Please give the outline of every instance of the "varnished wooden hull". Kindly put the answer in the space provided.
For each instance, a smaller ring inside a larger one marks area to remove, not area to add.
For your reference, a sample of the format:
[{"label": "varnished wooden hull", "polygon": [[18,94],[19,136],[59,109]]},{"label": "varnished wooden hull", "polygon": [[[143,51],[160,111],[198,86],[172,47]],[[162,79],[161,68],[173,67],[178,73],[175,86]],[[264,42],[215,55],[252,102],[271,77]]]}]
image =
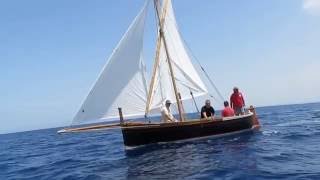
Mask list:
[{"label": "varnished wooden hull", "polygon": [[194,138],[210,136],[221,135],[238,132],[245,130],[249,130],[259,126],[259,123],[254,114],[248,114],[250,115],[240,116],[236,117],[225,120],[219,119],[214,121],[200,120],[196,120],[184,122],[172,123],[150,124],[124,125],[122,128],[123,139],[126,146],[136,146],[154,143],[174,141],[187,139]]}]

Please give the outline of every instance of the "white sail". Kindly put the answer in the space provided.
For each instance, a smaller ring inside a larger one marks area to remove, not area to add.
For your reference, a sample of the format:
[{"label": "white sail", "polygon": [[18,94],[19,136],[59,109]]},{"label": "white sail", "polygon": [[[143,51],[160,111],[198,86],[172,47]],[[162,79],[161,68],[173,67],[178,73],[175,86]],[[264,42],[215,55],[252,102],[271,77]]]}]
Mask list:
[{"label": "white sail", "polygon": [[118,107],[122,107],[124,117],[143,115],[145,111],[147,91],[141,54],[143,46],[143,41],[145,21],[149,1],[147,0],[144,6],[132,23],[113,52],[103,69],[99,77],[78,112],[74,118],[73,123],[77,124],[82,123],[96,122],[97,120],[101,120],[105,121],[118,116]]},{"label": "white sail", "polygon": [[[173,67],[174,75],[176,82],[178,91],[181,95],[182,100],[191,99],[190,91],[192,91],[194,97],[202,96],[207,94],[207,89],[197,72],[193,66],[190,58],[186,50],[185,46],[183,42],[177,26],[175,17],[172,6],[171,0],[168,0],[167,13],[166,11],[165,21],[163,29],[165,39],[167,43],[168,52],[170,56]],[[158,109],[166,99],[170,99],[171,101],[176,102],[176,100],[174,92],[171,78],[167,61],[167,57],[163,41],[162,42],[160,52],[160,62],[157,70],[156,77],[150,102],[150,109],[147,111]]]}]

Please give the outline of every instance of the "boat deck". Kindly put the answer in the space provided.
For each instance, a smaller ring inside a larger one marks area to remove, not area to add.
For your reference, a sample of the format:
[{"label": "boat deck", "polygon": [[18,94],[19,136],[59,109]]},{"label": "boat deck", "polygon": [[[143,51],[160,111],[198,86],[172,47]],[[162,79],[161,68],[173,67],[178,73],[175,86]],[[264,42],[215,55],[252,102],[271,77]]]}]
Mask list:
[{"label": "boat deck", "polygon": [[249,116],[253,115],[251,114],[253,113],[248,113],[248,114],[240,116],[236,116],[223,118],[221,117],[217,117],[213,120],[195,119],[186,119],[186,121],[180,122],[176,122],[166,123],[162,122],[156,123],[153,122],[151,123],[139,121],[131,122],[125,122],[125,123],[121,125],[120,123],[108,124],[103,124],[86,126],[82,127],[66,128],[63,129],[58,131],[58,133],[62,133],[81,132],[93,131],[109,129],[121,128],[125,129],[143,127],[147,127],[145,126],[152,127],[165,127],[176,126],[180,126],[204,123],[211,123],[223,121],[233,120]]}]

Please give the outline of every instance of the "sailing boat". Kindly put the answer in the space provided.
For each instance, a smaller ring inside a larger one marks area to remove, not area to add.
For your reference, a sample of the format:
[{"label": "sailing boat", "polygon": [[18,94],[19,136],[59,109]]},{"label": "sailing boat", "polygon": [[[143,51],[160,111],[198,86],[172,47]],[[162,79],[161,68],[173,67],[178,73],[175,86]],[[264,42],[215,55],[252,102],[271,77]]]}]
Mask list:
[{"label": "sailing boat", "polygon": [[[193,65],[191,59],[179,32],[174,13],[171,0],[146,0],[146,2],[114,50],[95,83],[73,120],[73,124],[84,124],[99,121],[108,121],[120,118],[120,124],[115,124],[99,125],[76,128],[66,128],[58,132],[75,132],[92,130],[115,127],[120,127],[122,131],[125,146],[135,146],[153,143],[181,140],[193,138],[228,134],[251,130],[260,127],[253,106],[246,115],[224,118],[215,118],[215,120],[186,119],[183,106],[183,102],[207,95],[208,95],[208,89]],[[145,22],[147,11],[152,1],[155,11],[158,31],[157,36],[155,58],[152,73],[148,84],[146,70],[142,56]],[[155,112],[159,112],[164,103],[168,98],[177,106],[179,118],[179,122],[168,123],[160,122],[150,122],[149,115]],[[131,119],[139,117],[144,121],[138,122],[127,121],[127,119]]]}]

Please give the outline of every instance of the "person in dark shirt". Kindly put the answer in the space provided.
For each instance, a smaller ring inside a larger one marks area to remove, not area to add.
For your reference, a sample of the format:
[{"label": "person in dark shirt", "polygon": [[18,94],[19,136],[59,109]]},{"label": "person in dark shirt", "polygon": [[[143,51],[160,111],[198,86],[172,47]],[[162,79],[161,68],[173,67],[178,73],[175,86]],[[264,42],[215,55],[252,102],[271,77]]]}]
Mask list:
[{"label": "person in dark shirt", "polygon": [[214,108],[211,105],[210,100],[206,100],[205,103],[205,104],[201,109],[201,119],[203,119],[210,120],[208,119],[214,120],[214,116],[215,112]]}]

